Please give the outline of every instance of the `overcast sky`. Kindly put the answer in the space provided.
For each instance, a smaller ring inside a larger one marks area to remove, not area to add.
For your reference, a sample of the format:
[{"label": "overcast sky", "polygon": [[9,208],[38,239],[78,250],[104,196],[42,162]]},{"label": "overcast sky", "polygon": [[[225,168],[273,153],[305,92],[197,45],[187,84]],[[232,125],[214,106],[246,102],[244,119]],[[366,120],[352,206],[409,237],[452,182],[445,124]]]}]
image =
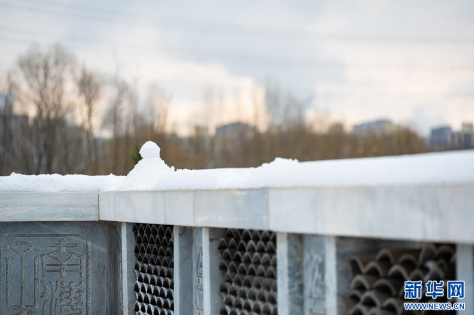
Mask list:
[{"label": "overcast sky", "polygon": [[155,80],[173,95],[173,104],[180,109],[182,117],[188,117],[201,100],[203,86],[220,87],[229,92],[263,87],[269,82],[274,82],[300,99],[307,100],[311,110],[328,114],[334,119],[341,120],[349,127],[356,123],[383,118],[410,125],[426,135],[431,127],[447,123],[459,130],[462,121],[474,122],[474,1],[446,1],[426,0],[420,1],[385,0],[342,1],[336,0],[308,1],[221,1],[214,0],[194,1],[110,1],[0,0],[0,72],[13,66],[18,55],[24,52],[32,41],[42,44],[60,43],[75,53],[82,62],[103,73],[113,73],[118,65],[123,76],[138,78],[141,85]]}]

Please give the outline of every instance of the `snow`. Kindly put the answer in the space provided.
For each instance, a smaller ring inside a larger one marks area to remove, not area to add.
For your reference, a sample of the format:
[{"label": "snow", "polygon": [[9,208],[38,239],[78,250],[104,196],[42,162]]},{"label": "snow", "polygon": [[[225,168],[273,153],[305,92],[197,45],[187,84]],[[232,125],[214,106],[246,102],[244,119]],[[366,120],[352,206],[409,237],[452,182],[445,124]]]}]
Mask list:
[{"label": "snow", "polygon": [[146,190],[203,190],[226,189],[251,189],[273,187],[336,187],[369,186],[440,185],[465,184],[474,184],[474,150],[457,151],[388,157],[367,158],[306,162],[278,158],[257,168],[236,168],[201,170],[176,170],[166,165],[160,157],[160,149],[154,142],[146,142],[139,151],[143,158],[127,176],[44,175],[30,176],[16,174],[0,177],[0,191],[123,191]]},{"label": "snow", "polygon": [[155,143],[151,141],[147,141],[141,148],[140,151],[140,155],[145,159],[160,159],[163,163],[164,165],[164,161],[161,160],[160,155],[160,150],[159,146]]},{"label": "snow", "polygon": [[73,175],[60,175],[56,174],[46,175],[24,175],[13,173],[9,176],[0,176],[0,192],[49,192],[72,191],[94,191],[114,189],[125,180],[125,176],[113,176],[115,175],[101,176]]}]

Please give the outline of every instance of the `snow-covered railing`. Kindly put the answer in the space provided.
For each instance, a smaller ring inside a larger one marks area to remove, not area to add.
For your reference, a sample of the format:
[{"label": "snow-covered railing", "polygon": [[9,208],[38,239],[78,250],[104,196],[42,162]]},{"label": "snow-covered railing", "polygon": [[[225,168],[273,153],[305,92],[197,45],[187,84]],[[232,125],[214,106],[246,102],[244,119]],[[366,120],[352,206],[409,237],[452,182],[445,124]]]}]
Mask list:
[{"label": "snow-covered railing", "polygon": [[[95,314],[113,314],[120,309],[126,314],[166,312],[171,307],[157,307],[159,294],[173,295],[174,314],[247,314],[245,310],[285,314],[335,314],[363,312],[364,304],[357,302],[352,310],[344,302],[351,296],[349,286],[355,274],[350,275],[347,265],[353,255],[374,254],[383,249],[397,248],[408,250],[420,248],[420,242],[442,243],[455,250],[455,265],[456,279],[466,281],[466,314],[474,314],[474,230],[471,226],[474,219],[474,151],[468,151],[389,157],[299,163],[295,161],[281,159],[254,169],[176,170],[167,166],[159,157],[159,148],[152,143],[146,143],[141,150],[143,158],[126,177],[108,176],[55,175],[25,176],[16,174],[0,178],[0,211],[2,248],[0,266],[3,275],[7,273],[4,257],[14,258],[15,251],[6,251],[14,237],[37,248],[38,255],[54,255],[49,248],[55,245],[58,250],[75,252],[79,262],[78,272],[59,272],[56,279],[55,267],[43,267],[44,282],[72,279],[85,287],[85,304],[73,306]],[[170,281],[150,284],[153,274],[170,267],[170,259],[157,259],[159,248],[173,248],[173,293],[167,292]],[[158,230],[161,225],[173,226],[172,246],[159,244],[164,237],[158,233],[136,240],[141,223]],[[54,290],[46,287],[29,295],[33,298],[14,308],[24,310],[46,302],[45,296]],[[229,291],[246,277],[264,277],[234,297]],[[236,255],[230,242],[233,236],[238,247],[241,242],[242,251],[262,253],[254,256],[247,254],[250,263],[238,262],[243,256]],[[366,294],[369,303],[381,304],[374,308],[399,314],[400,310],[393,310],[395,302],[373,301]],[[277,288],[262,288],[266,276],[272,278],[272,267],[276,272]],[[119,284],[116,289],[94,294],[101,284]],[[236,267],[236,273],[250,273],[226,282],[226,274]],[[30,268],[34,287],[36,272],[33,258],[24,262]],[[16,304],[0,298],[0,313]],[[267,245],[269,235],[275,235],[275,253]],[[101,266],[109,266],[106,273],[95,278],[90,275],[101,274]],[[0,277],[0,286],[6,290],[6,281]],[[163,293],[153,294],[155,284]],[[433,253],[448,250],[431,247]],[[60,267],[68,268],[62,259]],[[34,249],[26,255],[36,255]],[[62,244],[76,244],[72,248]]]}]

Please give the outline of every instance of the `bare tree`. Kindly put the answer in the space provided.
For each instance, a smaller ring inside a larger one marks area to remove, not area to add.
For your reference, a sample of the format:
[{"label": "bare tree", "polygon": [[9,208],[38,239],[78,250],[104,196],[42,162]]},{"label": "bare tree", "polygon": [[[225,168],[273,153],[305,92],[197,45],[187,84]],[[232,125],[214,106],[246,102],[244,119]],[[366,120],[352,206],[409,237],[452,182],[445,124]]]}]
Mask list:
[{"label": "bare tree", "polygon": [[99,165],[96,139],[94,136],[94,131],[93,118],[100,95],[101,91],[101,85],[96,75],[84,66],[82,66],[77,81],[78,92],[83,101],[84,106],[83,125],[87,132],[87,152],[86,156],[88,160],[87,164],[92,166],[92,170],[94,174],[99,174]]},{"label": "bare tree", "polygon": [[27,52],[19,57],[18,64],[22,80],[20,84],[20,91],[23,101],[34,111],[35,117],[33,123],[35,137],[33,138],[34,150],[35,155],[33,160],[34,164],[33,174],[58,172],[63,173],[69,171],[70,156],[69,149],[71,142],[66,139],[68,133],[63,131],[68,127],[67,122],[68,114],[73,108],[65,97],[67,85],[70,78],[70,71],[74,64],[74,57],[58,44],[47,50],[42,50],[36,45],[32,45]]},{"label": "bare tree", "polygon": [[152,117],[154,130],[160,134],[164,134],[167,132],[169,121],[169,112],[172,96],[160,87],[154,84],[149,87],[147,100],[148,104],[148,109],[150,112],[150,117]]},{"label": "bare tree", "polygon": [[265,105],[267,112],[270,131],[280,130],[284,130],[295,126],[299,126],[305,123],[305,108],[309,100],[304,101],[297,98],[291,93],[285,92],[276,84],[267,84],[265,95]]},{"label": "bare tree", "polygon": [[125,125],[124,118],[124,109],[126,100],[129,90],[129,85],[116,74],[113,85],[113,97],[107,109],[104,119],[104,128],[111,130],[111,148],[105,148],[110,151],[109,162],[113,171],[117,171],[119,168],[121,152],[120,143],[120,138],[123,137]]},{"label": "bare tree", "polygon": [[[124,144],[125,150],[132,147],[134,141],[136,143],[136,137],[139,133],[140,125],[139,127],[140,115],[138,109],[138,99],[137,80],[134,80],[132,84],[128,84],[128,92],[125,98],[124,107],[123,109],[124,113]],[[122,173],[128,173],[129,167],[124,163],[122,166]],[[132,138],[135,138],[133,142],[132,140]]]}]

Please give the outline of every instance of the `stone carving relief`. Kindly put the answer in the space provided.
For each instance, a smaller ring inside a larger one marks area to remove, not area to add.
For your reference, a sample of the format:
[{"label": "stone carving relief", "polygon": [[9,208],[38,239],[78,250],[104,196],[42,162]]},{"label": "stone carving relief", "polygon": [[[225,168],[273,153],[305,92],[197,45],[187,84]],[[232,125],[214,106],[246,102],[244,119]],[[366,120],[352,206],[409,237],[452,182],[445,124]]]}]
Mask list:
[{"label": "stone carving relief", "polygon": [[12,276],[11,271],[12,257],[5,257],[6,267],[6,298],[7,308],[14,311],[21,311],[16,314],[26,314],[29,310],[38,308],[38,301],[37,297],[38,291],[38,257],[34,257],[34,272],[33,270],[34,291],[32,304],[27,304],[26,297],[26,259],[28,255],[35,251],[39,251],[33,244],[26,242],[13,242],[2,248],[6,252],[14,252],[20,257],[20,272],[19,303],[17,304],[11,301],[11,286]]},{"label": "stone carving relief", "polygon": [[194,286],[193,295],[193,305],[194,309],[193,311],[194,315],[203,315],[203,260],[202,237],[202,228],[194,228],[193,233],[194,233],[193,240],[193,288]]},{"label": "stone carving relief", "polygon": [[326,303],[325,295],[326,291],[325,284],[325,263],[324,259],[325,249],[324,236],[309,235],[305,237],[305,250],[304,254],[305,260],[304,264],[305,274],[305,285],[306,289],[305,296],[305,314],[318,315],[322,315],[326,314]]},{"label": "stone carving relief", "polygon": [[39,235],[31,234],[14,234],[6,236],[1,247],[0,258],[1,273],[0,277],[1,291],[5,293],[5,299],[0,306],[0,310],[7,310],[6,315],[29,315],[33,314],[50,315],[90,315],[90,242],[82,241],[78,234],[43,234]]}]

